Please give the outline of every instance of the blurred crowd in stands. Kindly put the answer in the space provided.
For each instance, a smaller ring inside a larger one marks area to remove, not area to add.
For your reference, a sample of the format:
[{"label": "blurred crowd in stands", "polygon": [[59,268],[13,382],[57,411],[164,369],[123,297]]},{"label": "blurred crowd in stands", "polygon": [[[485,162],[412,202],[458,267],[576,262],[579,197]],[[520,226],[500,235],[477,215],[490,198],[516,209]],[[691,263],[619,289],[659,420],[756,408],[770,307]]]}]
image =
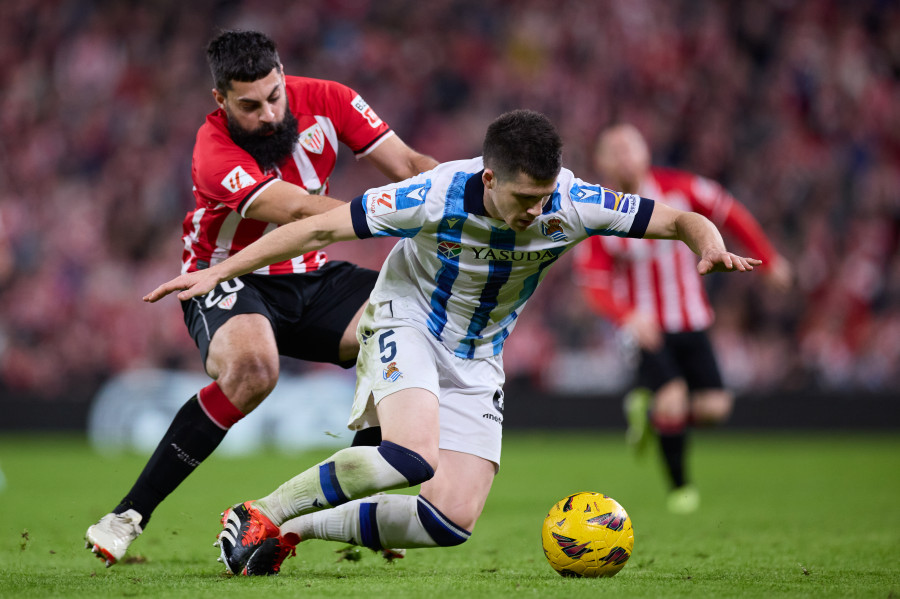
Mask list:
[{"label": "blurred crowd in stands", "polygon": [[[260,29],[276,39],[287,73],[338,80],[356,89],[411,146],[442,161],[478,155],[485,126],[502,111],[523,106],[547,113],[563,133],[565,164],[583,178],[597,183],[590,160],[597,131],[613,121],[632,121],[648,138],[656,162],[716,178],[749,207],[796,269],[796,286],[787,295],[771,292],[754,276],[707,278],[718,317],[714,335],[726,378],[737,390],[832,389],[888,390],[900,384],[900,3],[883,0],[597,0],[376,0],[178,1],[3,0],[0,30],[0,391],[55,400],[80,399],[113,373],[145,366],[200,370],[200,361],[174,298],[153,306],[140,302],[143,294],[180,271],[181,221],[192,203],[190,163],[194,134],[213,104],[203,48],[218,28]],[[624,365],[613,328],[590,314],[564,261],[553,269],[509,342],[505,362],[510,377],[526,377],[546,390],[568,378],[591,382],[591,374],[623,370],[591,366],[594,360]],[[332,195],[348,200],[383,180],[380,174],[345,153],[332,180]],[[377,268],[389,247],[349,243],[337,245],[329,254]]]}]

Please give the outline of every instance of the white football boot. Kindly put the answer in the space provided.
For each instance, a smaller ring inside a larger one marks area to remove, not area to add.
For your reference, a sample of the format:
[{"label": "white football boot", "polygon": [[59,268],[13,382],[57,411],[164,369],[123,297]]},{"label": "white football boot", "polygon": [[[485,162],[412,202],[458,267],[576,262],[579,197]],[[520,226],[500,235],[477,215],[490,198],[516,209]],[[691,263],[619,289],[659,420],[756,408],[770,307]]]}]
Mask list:
[{"label": "white football boot", "polygon": [[85,547],[91,550],[100,559],[105,561],[108,568],[123,558],[129,546],[142,532],[140,524],[142,516],[132,508],[120,514],[110,513],[104,516],[95,524],[89,527],[85,536]]}]

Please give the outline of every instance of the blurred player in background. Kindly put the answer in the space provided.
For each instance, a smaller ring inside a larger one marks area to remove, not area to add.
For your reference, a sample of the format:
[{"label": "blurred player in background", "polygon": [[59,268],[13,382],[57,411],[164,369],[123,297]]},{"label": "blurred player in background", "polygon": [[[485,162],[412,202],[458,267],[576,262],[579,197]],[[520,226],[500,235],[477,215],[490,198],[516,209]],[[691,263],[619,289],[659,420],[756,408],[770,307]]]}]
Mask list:
[{"label": "blurred player in background", "polygon": [[[207,269],[279,226],[329,210],[342,202],[325,197],[340,141],[395,182],[433,168],[437,162],[410,149],[354,90],[336,82],[285,75],[273,41],[259,32],[223,31],[208,44],[207,57],[214,81],[213,98],[218,107],[199,129],[193,154],[192,173],[196,206],[184,219],[182,273]],[[219,445],[229,428],[259,405],[278,383],[280,355],[349,367],[354,365],[359,348],[354,331],[378,273],[344,262],[328,262],[325,252],[313,251],[288,258],[221,285],[204,297],[182,303],[186,324],[199,348],[205,369],[214,381],[184,403],[136,482],[113,511],[87,530],[86,545],[109,565],[116,563],[147,524],[155,508]]]},{"label": "blurred player in background", "polygon": [[[689,513],[699,508],[699,494],[686,473],[686,451],[688,431],[692,425],[721,423],[730,415],[734,395],[724,387],[707,331],[715,318],[695,265],[695,257],[685,245],[661,240],[639,241],[617,237],[596,236],[580,247],[576,261],[577,278],[584,287],[590,307],[621,329],[639,347],[638,387],[626,397],[625,408],[629,426],[627,440],[637,450],[644,448],[655,430],[671,487],[667,505],[675,513]],[[777,253],[753,216],[720,185],[702,177],[671,169],[651,167],[649,148],[637,128],[623,123],[603,130],[598,141],[594,162],[605,184],[627,192],[655,198],[681,210],[700,213],[740,242],[749,253],[763,260],[762,274],[775,289],[787,290],[792,278],[790,263]]]},{"label": "blurred player in background", "polygon": [[[412,179],[374,189],[326,214],[286,225],[215,267],[184,274],[149,293],[144,300],[155,301],[177,289],[181,300],[202,296],[229,279],[298,253],[319,249],[333,242],[389,235],[401,238],[385,261],[358,330],[361,345],[351,429],[380,425],[383,440],[378,447],[348,447],[291,479],[264,498],[235,505],[225,512],[220,537],[222,560],[233,574],[273,574],[300,539],[321,539],[346,542],[373,548],[454,546],[467,541],[481,512],[499,466],[504,406],[502,348],[527,301],[547,271],[565,251],[594,234],[681,239],[700,255],[699,272],[751,270],[760,261],[729,254],[715,226],[707,218],[633,195],[624,195],[582,181],[561,166],[561,141],[555,127],[540,113],[521,110],[500,115],[486,130],[482,157],[445,163]],[[420,495],[372,494],[421,484]]]}]

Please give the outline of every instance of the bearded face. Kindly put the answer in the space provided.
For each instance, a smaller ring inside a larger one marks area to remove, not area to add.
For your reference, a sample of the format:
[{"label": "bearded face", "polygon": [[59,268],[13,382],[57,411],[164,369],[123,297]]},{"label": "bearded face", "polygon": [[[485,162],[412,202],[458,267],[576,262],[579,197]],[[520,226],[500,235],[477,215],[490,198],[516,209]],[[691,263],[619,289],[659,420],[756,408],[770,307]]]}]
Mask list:
[{"label": "bearded face", "polygon": [[285,110],[285,115],[280,123],[264,123],[255,129],[249,131],[242,126],[226,106],[226,113],[228,117],[228,130],[234,142],[253,157],[263,171],[271,170],[291,154],[299,136],[297,119],[289,109]]}]

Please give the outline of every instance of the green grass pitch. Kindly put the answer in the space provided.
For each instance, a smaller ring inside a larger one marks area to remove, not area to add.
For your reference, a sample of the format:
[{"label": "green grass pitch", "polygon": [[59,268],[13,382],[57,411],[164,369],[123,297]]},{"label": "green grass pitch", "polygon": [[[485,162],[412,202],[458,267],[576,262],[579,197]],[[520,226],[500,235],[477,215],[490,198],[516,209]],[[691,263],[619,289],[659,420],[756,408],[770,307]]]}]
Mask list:
[{"label": "green grass pitch", "polygon": [[[337,561],[339,544],[314,541],[301,545],[278,577],[255,579],[225,576],[213,547],[220,511],[232,502],[258,497],[328,453],[323,451],[292,455],[268,453],[249,458],[212,457],[158,509],[148,530],[133,544],[128,561],[107,569],[82,546],[84,530],[117,503],[145,461],[136,455],[99,456],[81,438],[13,435],[0,439],[0,465],[7,482],[0,494],[0,597],[415,597],[441,598],[476,597],[900,597],[900,437],[895,434],[743,434],[723,432],[695,436],[691,465],[703,498],[699,513],[678,518],[665,512],[663,476],[654,455],[637,462],[625,449],[621,434],[576,432],[506,434],[502,468],[472,540],[456,548],[411,550],[406,558],[390,565],[366,549],[359,561]],[[619,501],[632,517],[636,539],[633,557],[616,577],[609,579],[565,579],[547,566],[540,546],[540,527],[549,506],[565,495],[582,490],[605,492]]]}]

